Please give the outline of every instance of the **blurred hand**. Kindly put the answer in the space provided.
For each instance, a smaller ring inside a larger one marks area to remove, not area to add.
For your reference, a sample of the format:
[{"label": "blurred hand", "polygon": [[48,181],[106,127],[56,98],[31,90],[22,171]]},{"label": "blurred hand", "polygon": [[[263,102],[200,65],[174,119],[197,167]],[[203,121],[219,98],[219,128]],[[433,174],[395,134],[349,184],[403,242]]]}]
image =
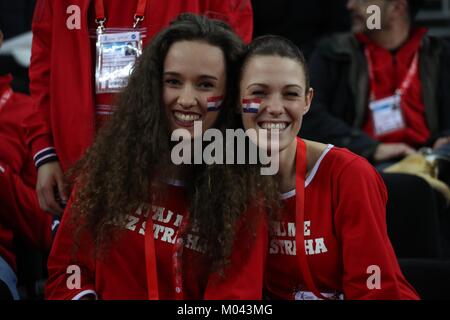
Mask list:
[{"label": "blurred hand", "polygon": [[54,162],[47,163],[39,167],[38,172],[36,188],[37,195],[41,209],[48,212],[52,213],[54,215],[61,216],[64,210],[62,206],[56,201],[55,194],[55,188],[56,188],[60,198],[64,203],[68,201],[64,191],[63,172],[59,162],[56,161]]},{"label": "blurred hand", "polygon": [[388,160],[407,156],[416,152],[417,151],[406,144],[402,143],[382,143],[378,145],[378,146],[374,154],[374,159],[376,162],[380,162]]},{"label": "blurred hand", "polygon": [[450,143],[450,136],[446,136],[448,137],[442,137],[437,139],[434,144],[433,147],[433,149],[435,149],[439,148],[448,143]]}]

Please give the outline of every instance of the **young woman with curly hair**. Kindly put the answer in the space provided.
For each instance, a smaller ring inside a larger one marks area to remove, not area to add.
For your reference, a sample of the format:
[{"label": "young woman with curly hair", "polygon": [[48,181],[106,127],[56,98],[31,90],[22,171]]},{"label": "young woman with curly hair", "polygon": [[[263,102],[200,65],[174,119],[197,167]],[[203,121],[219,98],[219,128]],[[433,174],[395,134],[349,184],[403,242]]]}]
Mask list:
[{"label": "young woman with curly hair", "polygon": [[[242,51],[242,43],[225,23],[185,13],[157,35],[145,49],[130,77],[128,86],[120,96],[117,110],[111,120],[100,132],[94,144],[69,175],[74,190],[61,222],[49,260],[49,277],[46,290],[47,297],[53,299],[257,299],[262,297],[263,262],[267,240],[262,217],[264,201],[256,201],[256,196],[267,192],[270,196],[271,183],[265,183],[252,166],[248,169],[216,165],[173,165],[171,158],[171,133],[178,128],[194,134],[194,122],[201,122],[203,130],[214,127],[222,131],[233,126],[235,121],[236,81],[236,63]],[[217,111],[208,111],[208,101],[219,101],[223,95],[223,101]]]}]

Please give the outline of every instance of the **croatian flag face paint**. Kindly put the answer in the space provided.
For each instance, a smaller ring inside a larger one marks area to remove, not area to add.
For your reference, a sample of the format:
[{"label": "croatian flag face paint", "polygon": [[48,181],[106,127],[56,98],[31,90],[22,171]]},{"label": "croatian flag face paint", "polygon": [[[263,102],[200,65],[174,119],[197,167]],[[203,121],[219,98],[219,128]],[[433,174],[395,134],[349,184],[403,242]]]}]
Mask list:
[{"label": "croatian flag face paint", "polygon": [[261,99],[257,98],[253,98],[255,99],[244,99],[242,100],[243,112],[246,113],[255,113],[255,114],[259,112],[261,101]]},{"label": "croatian flag face paint", "polygon": [[216,97],[211,97],[207,98],[207,111],[210,112],[214,112],[219,110],[223,101],[223,96],[218,96]]}]

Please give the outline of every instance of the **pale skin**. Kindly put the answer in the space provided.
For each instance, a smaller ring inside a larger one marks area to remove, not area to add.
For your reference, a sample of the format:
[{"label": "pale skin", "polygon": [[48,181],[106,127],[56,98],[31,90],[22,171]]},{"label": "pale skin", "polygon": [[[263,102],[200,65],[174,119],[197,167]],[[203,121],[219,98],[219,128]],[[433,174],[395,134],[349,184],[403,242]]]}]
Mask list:
[{"label": "pale skin", "polygon": [[[249,59],[244,69],[240,85],[241,98],[261,98],[261,105],[258,114],[243,113],[242,116],[245,129],[251,129],[260,130],[264,128],[270,128],[270,124],[285,124],[285,128],[280,129],[280,164],[277,176],[280,184],[280,192],[285,192],[295,189],[296,179],[296,171],[295,166],[297,145],[296,140],[297,134],[300,130],[303,117],[309,110],[313,96],[313,88],[305,90],[306,86],[303,67],[295,60],[288,58],[276,56],[255,56]],[[307,176],[327,146],[325,144],[304,140],[307,147]]]},{"label": "pale skin", "polygon": [[164,64],[163,83],[163,98],[170,127],[172,131],[176,129],[187,129],[193,137],[194,131],[194,121],[201,121],[203,130],[210,128],[218,118],[218,112],[207,112],[207,99],[211,97],[223,96],[225,92],[225,88],[226,78],[224,56],[221,48],[197,41],[180,41],[172,45],[167,54]]},{"label": "pale skin", "polygon": [[[352,17],[352,32],[363,32],[373,41],[383,48],[390,50],[399,48],[407,41],[410,33],[410,25],[407,0],[388,1],[384,0],[349,0],[347,3],[347,8],[350,12]],[[374,161],[380,162],[407,156],[417,151],[405,143],[380,143],[374,154]],[[381,30],[368,30],[366,24],[366,19],[369,17],[366,11],[369,5],[378,5],[381,10]],[[433,148],[438,148],[450,141],[450,137],[441,137],[435,143]]]},{"label": "pale skin", "polygon": [[[211,97],[223,96],[225,94],[226,76],[225,59],[221,49],[206,43],[198,41],[181,41],[173,44],[170,48],[164,62],[163,83],[163,100],[171,131],[178,129],[184,129],[188,130],[192,138],[194,138],[194,121],[201,121],[203,131],[211,128],[216,121],[218,117],[219,112],[208,112],[207,107],[207,99]],[[172,165],[169,179],[183,179],[184,167]]]}]

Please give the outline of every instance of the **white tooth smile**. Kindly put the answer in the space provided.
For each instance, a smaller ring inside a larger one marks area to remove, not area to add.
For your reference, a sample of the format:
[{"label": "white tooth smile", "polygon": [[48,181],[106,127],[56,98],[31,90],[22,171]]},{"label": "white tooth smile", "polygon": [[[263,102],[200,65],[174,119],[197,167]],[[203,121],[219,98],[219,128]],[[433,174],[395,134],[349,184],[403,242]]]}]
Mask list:
[{"label": "white tooth smile", "polygon": [[195,121],[199,119],[200,119],[200,115],[194,114],[186,114],[179,112],[174,112],[174,114],[175,118],[181,121]]},{"label": "white tooth smile", "polygon": [[265,122],[261,124],[261,126],[263,129],[272,130],[274,129],[283,130],[287,127],[287,124],[283,122],[284,123],[275,123],[269,122]]}]

